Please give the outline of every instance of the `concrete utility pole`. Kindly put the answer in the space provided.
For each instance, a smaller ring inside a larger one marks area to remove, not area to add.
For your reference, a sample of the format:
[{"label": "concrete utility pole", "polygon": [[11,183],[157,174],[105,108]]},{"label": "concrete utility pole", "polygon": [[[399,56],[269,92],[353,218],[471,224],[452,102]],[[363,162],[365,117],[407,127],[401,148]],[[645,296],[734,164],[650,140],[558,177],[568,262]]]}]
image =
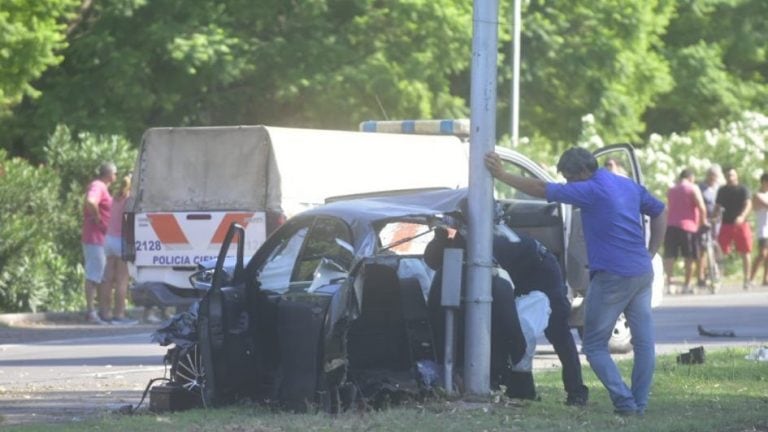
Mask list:
[{"label": "concrete utility pole", "polygon": [[468,221],[469,225],[467,252],[467,280],[465,328],[465,362],[464,377],[466,392],[471,395],[490,395],[490,365],[491,289],[493,189],[493,179],[484,164],[484,155],[495,148],[497,60],[498,28],[498,0],[475,0],[473,8],[473,35],[471,81],[471,114]]},{"label": "concrete utility pole", "polygon": [[512,147],[515,148],[519,145],[519,102],[520,96],[519,92],[520,82],[520,69],[521,49],[520,42],[522,21],[521,23],[521,4],[522,0],[514,0],[513,25],[513,37],[512,62],[513,78],[510,92],[511,106],[511,139]]}]

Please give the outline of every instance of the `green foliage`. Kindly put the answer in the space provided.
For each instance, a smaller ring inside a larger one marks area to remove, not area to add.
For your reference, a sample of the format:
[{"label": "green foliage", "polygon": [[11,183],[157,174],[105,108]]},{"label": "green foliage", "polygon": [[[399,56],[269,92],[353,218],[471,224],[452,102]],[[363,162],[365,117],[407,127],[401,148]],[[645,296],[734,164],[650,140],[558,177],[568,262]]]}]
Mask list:
[{"label": "green foliage", "polygon": [[187,1],[129,2],[116,0],[94,3],[92,17],[72,35],[62,64],[39,80],[42,97],[17,108],[15,118],[5,125],[11,133],[1,138],[5,147],[32,158],[40,158],[39,144],[58,122],[67,124],[75,131],[124,135],[135,141],[150,126],[265,124],[354,129],[361,120],[386,116],[397,118],[467,116],[465,96],[452,94],[453,76],[468,70],[471,41],[471,4],[466,2],[414,0],[399,2],[378,2],[371,0],[317,0],[295,3],[270,0],[199,2],[191,8]]},{"label": "green foliage", "polygon": [[692,131],[687,134],[674,134],[667,136],[653,135],[645,147],[638,152],[640,160],[646,173],[645,180],[650,190],[661,197],[665,197],[667,188],[672,185],[682,169],[688,167],[696,173],[699,179],[703,180],[706,169],[715,162],[724,167],[731,166],[736,167],[741,182],[754,191],[759,184],[759,176],[766,170],[765,160],[768,149],[768,117],[761,114],[748,112],[743,114],[740,119],[727,123],[723,122],[718,128]]},{"label": "green foliage", "polygon": [[60,53],[66,46],[65,31],[67,26],[61,21],[70,16],[80,1],[74,0],[1,0],[0,5],[0,116],[6,114],[9,108],[20,101],[23,96],[37,97],[41,93],[29,83],[37,78],[48,68],[59,63],[63,58]]},{"label": "green foliage", "polygon": [[[150,126],[264,124],[346,129],[355,129],[360,121],[375,118],[452,118],[468,116],[473,3],[453,0],[383,2],[371,0],[309,0],[301,2],[226,0],[211,2],[124,0],[83,2],[76,17],[72,13],[74,0],[46,1],[4,0],[0,20],[10,31],[0,33],[0,58],[10,66],[0,68],[0,97],[6,107],[27,96],[0,125],[0,147],[38,163],[44,160],[43,145],[58,123],[68,124],[73,131],[125,136],[134,141]],[[612,0],[599,2],[576,0],[567,2],[522,1],[521,134],[556,152],[578,140],[583,115],[593,114],[599,133],[609,141],[643,141],[653,133],[669,134],[712,127],[722,120],[735,121],[743,111],[765,112],[768,107],[768,20],[768,3],[763,0]],[[499,131],[508,131],[510,16],[511,2],[500,2],[499,66]]]},{"label": "green foliage", "polygon": [[66,284],[78,280],[80,271],[76,265],[68,265],[64,256],[69,252],[57,242],[58,234],[67,215],[60,212],[60,204],[58,191],[59,180],[54,171],[47,167],[33,167],[20,158],[8,159],[6,152],[0,150],[0,161],[4,168],[4,174],[0,179],[0,311],[20,311],[46,309],[50,307],[57,309],[71,302],[70,289]]},{"label": "green foliage", "polygon": [[86,133],[73,137],[67,127],[59,127],[49,140],[46,149],[48,164],[35,167],[20,158],[8,158],[7,152],[0,150],[0,161],[3,165],[5,174],[0,179],[0,312],[79,309],[83,302],[81,290],[83,274],[80,235],[82,205],[85,186],[96,174],[95,170],[103,160],[113,160],[120,170],[129,170],[136,156],[136,152],[125,139],[113,136],[102,137]]},{"label": "green foliage", "polygon": [[521,88],[521,135],[541,136],[558,148],[575,143],[581,128],[581,117],[592,112],[598,124],[600,134],[610,141],[624,141],[638,139],[644,130],[643,114],[659,94],[670,89],[673,84],[667,62],[657,53],[661,38],[673,11],[672,2],[661,0],[636,2],[616,1],[597,2],[581,0],[566,2],[530,2],[523,10]]},{"label": "green foliage", "polygon": [[[472,402],[434,398],[389,409],[361,413],[355,410],[335,415],[320,413],[295,414],[247,404],[223,408],[199,409],[176,413],[123,416],[105,416],[84,422],[56,424],[57,431],[165,431],[192,430],[200,432],[230,430],[325,432],[330,431],[416,431],[433,432],[498,431],[581,432],[604,431],[640,432],[651,431],[765,431],[768,427],[765,414],[767,365],[763,362],[745,361],[747,349],[708,351],[705,365],[677,365],[672,355],[659,356],[649,408],[642,418],[623,418],[615,415],[607,392],[586,364],[583,368],[584,381],[590,388],[590,402],[586,408],[565,406],[561,375],[558,369],[535,372],[537,391],[541,397],[540,401],[511,400],[496,393],[486,400]],[[50,426],[25,425],[11,430],[18,431],[49,430]],[[627,381],[630,375],[631,361],[620,361],[620,368]]]},{"label": "green foliage", "polygon": [[670,24],[664,39],[663,54],[671,64],[675,85],[669,92],[661,96],[655,106],[646,115],[649,131],[663,134],[710,127],[722,120],[733,121],[738,119],[742,112],[749,110],[763,111],[767,108],[768,84],[767,53],[765,48],[768,43],[768,26],[764,18],[768,11],[768,3],[762,0],[712,0],[707,2],[695,1],[678,1],[676,15]]}]

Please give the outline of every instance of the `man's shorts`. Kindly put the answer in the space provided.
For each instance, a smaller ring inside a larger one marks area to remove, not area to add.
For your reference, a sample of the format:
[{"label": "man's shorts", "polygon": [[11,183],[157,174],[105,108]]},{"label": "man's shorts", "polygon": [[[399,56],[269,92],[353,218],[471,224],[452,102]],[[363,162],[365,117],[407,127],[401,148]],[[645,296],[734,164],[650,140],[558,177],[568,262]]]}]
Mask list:
[{"label": "man's shorts", "polygon": [[701,241],[698,232],[689,232],[675,226],[671,226],[667,228],[664,241],[664,258],[676,258],[679,256],[689,259],[699,259],[701,248]]},{"label": "man's shorts", "polygon": [[85,275],[87,281],[90,281],[98,284],[102,282],[104,272],[106,264],[106,257],[103,246],[99,245],[83,243]]},{"label": "man's shorts", "polygon": [[107,257],[116,256],[114,257],[122,258],[122,238],[117,236],[109,235],[105,236],[104,250]]},{"label": "man's shorts", "polygon": [[752,249],[752,233],[749,223],[735,224],[727,224],[723,223],[718,236],[718,241],[722,251],[725,255],[731,252],[731,243],[735,243],[736,249],[739,253],[750,253]]}]

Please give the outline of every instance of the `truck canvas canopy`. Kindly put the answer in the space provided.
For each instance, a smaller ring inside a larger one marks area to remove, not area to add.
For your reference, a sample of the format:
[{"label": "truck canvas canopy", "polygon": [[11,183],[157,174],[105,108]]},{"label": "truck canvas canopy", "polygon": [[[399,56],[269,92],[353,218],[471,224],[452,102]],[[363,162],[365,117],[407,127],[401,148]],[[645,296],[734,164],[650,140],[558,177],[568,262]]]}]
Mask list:
[{"label": "truck canvas canopy", "polygon": [[442,187],[453,188],[466,186],[468,181],[467,151],[458,138],[450,136],[419,136],[259,126],[154,128],[145,132],[137,164],[133,195],[135,199],[128,209],[133,212],[223,210],[283,210],[288,216],[323,203],[326,197],[389,190]]}]

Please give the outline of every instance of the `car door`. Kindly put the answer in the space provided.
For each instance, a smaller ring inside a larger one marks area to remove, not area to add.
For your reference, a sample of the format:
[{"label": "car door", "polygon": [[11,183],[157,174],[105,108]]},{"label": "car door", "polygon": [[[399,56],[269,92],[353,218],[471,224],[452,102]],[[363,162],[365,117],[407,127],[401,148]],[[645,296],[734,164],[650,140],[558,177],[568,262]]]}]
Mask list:
[{"label": "car door", "polygon": [[[297,217],[276,231],[255,254],[246,269],[242,270],[242,240],[234,241],[235,225],[231,228],[223,244],[211,287],[199,306],[198,329],[202,362],[206,374],[202,400],[210,405],[225,404],[242,397],[279,400],[298,408],[314,397],[325,356],[329,350],[340,356],[337,350],[326,349],[327,344],[323,339],[327,312],[331,304],[342,303],[333,309],[337,315],[343,313],[344,295],[347,291],[349,269],[353,257],[351,230],[342,220],[330,217]],[[233,277],[224,277],[223,258],[234,244],[238,245],[238,260]]]},{"label": "car door", "polygon": [[[525,233],[535,238],[547,247],[557,258],[564,273],[569,264],[574,258],[570,256],[568,243],[570,227],[570,205],[548,202],[543,198],[530,196],[499,181],[494,181],[494,193],[497,200],[501,203],[504,213],[504,220],[507,225],[514,230]],[[510,149],[496,148],[506,170],[518,175],[535,178],[549,182],[556,181],[553,175],[548,172],[545,168],[518,152]]]},{"label": "car door", "polygon": [[[337,368],[344,365],[344,329],[337,329],[336,325],[350,312],[351,296],[349,276],[354,255],[351,230],[343,220],[328,215],[310,218],[298,218],[280,231],[279,241],[268,241],[266,250],[260,251],[254,259],[252,274],[254,278],[252,290],[258,291],[256,303],[253,308],[258,332],[256,349],[264,353],[261,363],[265,381],[272,383],[271,388],[261,393],[260,397],[276,400],[292,410],[305,410],[307,401],[333,405],[334,400],[318,398],[320,394],[327,395],[334,391],[345,374]],[[323,407],[333,411],[331,406]]]}]

